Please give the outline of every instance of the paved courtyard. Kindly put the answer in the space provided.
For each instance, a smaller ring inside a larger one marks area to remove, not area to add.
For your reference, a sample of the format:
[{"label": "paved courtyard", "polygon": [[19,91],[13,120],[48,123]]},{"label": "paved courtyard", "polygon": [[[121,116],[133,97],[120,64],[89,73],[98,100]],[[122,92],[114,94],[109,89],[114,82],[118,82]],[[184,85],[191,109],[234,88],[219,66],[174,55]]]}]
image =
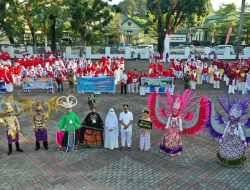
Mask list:
[{"label": "paved courtyard", "polygon": [[[25,151],[22,153],[13,152],[13,155],[7,157],[7,144],[5,138],[5,132],[3,128],[0,129],[0,190],[52,190],[56,189],[61,190],[138,190],[164,190],[169,189],[190,190],[207,189],[211,190],[232,189],[246,190],[250,189],[250,151],[248,150],[247,154],[248,160],[244,166],[236,168],[225,167],[219,164],[216,159],[216,154],[218,147],[218,142],[210,139],[207,130],[197,136],[188,136],[184,137],[184,151],[182,156],[173,158],[159,153],[158,145],[162,134],[152,129],[151,137],[152,149],[148,152],[142,152],[138,151],[139,139],[139,130],[134,124],[133,131],[133,148],[131,152],[126,151],[122,152],[118,150],[111,151],[106,149],[83,149],[70,153],[58,152],[55,140],[55,132],[57,128],[57,124],[62,112],[59,112],[52,116],[48,123],[49,139],[49,151],[42,149],[38,151],[34,151],[35,145],[31,118],[25,115],[21,115],[20,122],[23,136],[20,141],[21,147]],[[104,120],[109,109],[113,107],[118,115],[122,109],[122,105],[127,102],[130,106],[130,110],[134,113],[134,123],[136,124],[141,115],[141,109],[146,106],[147,96],[131,95],[119,95],[119,87],[117,87],[117,94],[101,94],[96,97],[98,110]],[[87,98],[88,94],[82,95],[76,95],[79,102],[75,110],[82,121],[88,112]],[[206,84],[203,86],[197,86],[197,91],[200,95],[205,93],[214,100],[216,96],[222,93],[226,88],[223,83],[221,90],[214,90],[211,85]],[[137,68],[139,71],[147,69],[149,63],[143,62],[127,62],[126,69],[130,69]],[[43,93],[36,91],[27,95],[33,99],[41,99],[45,100],[49,99],[52,95]],[[25,95],[19,87],[14,94],[15,98],[20,98]],[[182,81],[178,81],[176,90],[183,91],[183,85]],[[65,94],[69,94],[66,89]],[[1,98],[6,95],[0,95]]]}]

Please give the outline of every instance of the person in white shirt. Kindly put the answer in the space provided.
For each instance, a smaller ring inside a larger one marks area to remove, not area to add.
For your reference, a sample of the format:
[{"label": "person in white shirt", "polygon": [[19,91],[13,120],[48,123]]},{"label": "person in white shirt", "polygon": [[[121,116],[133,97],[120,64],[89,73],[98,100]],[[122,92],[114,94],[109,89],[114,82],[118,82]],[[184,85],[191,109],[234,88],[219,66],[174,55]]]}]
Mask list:
[{"label": "person in white shirt", "polygon": [[129,105],[125,104],[123,106],[124,111],[120,113],[119,117],[119,121],[121,125],[121,150],[122,152],[125,148],[125,144],[127,144],[127,147],[129,151],[131,150],[132,136],[132,130],[133,114],[128,110],[128,106]]},{"label": "person in white shirt", "polygon": [[123,94],[123,89],[125,92],[126,95],[127,93],[127,83],[128,77],[124,69],[120,79],[121,89],[121,94]]}]

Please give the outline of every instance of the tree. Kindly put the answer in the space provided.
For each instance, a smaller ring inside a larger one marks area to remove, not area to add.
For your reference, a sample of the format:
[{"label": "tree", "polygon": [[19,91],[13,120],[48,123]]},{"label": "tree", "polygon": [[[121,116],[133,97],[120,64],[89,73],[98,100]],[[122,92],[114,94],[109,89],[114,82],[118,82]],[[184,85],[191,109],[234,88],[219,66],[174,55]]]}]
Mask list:
[{"label": "tree", "polygon": [[242,30],[243,23],[244,17],[245,7],[246,1],[244,0],[242,0],[241,6],[241,10],[239,23],[239,27],[237,37],[236,53],[236,61],[239,57],[239,48],[241,40]]},{"label": "tree", "polygon": [[207,16],[211,6],[210,0],[198,0],[200,1],[194,0],[148,0],[147,2],[147,6],[149,11],[156,16],[158,23],[158,50],[161,54],[163,51],[163,44],[165,36],[164,29],[165,28],[170,24],[171,24],[171,30],[172,32],[176,32],[179,27],[188,25],[190,26],[194,26],[203,23],[206,16]]},{"label": "tree", "polygon": [[111,15],[112,10],[115,12],[120,10],[115,6],[110,7],[107,2],[105,2],[101,0],[91,0],[87,1],[77,0],[69,0],[68,3],[69,8],[70,6],[69,12],[71,17],[71,21],[70,22],[73,30],[79,32],[81,35],[82,41],[85,46],[91,44],[104,43],[105,39],[105,35],[101,32],[102,28],[106,26],[111,20],[112,18],[112,13]]},{"label": "tree", "polygon": [[23,36],[24,32],[24,25],[23,20],[19,13],[19,6],[18,1],[12,0],[1,0],[0,3],[0,28],[2,31],[8,38],[11,44],[14,44],[15,40],[15,38],[19,36]]},{"label": "tree", "polygon": [[132,18],[137,17],[146,19],[147,17],[147,0],[125,0],[121,2],[118,5],[121,9],[123,13],[131,17]]}]

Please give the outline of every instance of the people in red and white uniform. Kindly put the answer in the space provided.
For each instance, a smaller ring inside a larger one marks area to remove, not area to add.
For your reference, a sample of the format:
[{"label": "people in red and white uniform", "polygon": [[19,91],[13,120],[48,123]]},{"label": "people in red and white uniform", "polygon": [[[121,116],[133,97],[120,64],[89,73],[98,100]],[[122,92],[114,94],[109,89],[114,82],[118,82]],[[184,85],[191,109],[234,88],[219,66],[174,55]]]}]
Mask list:
[{"label": "people in red and white uniform", "polygon": [[221,75],[219,71],[218,70],[217,66],[214,66],[214,88],[216,89],[220,89],[220,83]]},{"label": "people in red and white uniform", "polygon": [[204,65],[202,71],[202,76],[203,80],[207,82],[208,84],[209,80],[209,76],[208,71],[209,67],[208,67],[207,63],[204,63]]},{"label": "people in red and white uniform", "polygon": [[131,89],[132,87],[132,92],[134,95],[134,93],[138,94],[139,92],[139,75],[137,69],[134,69],[134,73],[132,75],[132,84]]},{"label": "people in red and white uniform", "polygon": [[191,85],[191,89],[194,90],[196,89],[197,77],[197,75],[196,70],[193,70],[191,74],[191,79],[190,83]]}]

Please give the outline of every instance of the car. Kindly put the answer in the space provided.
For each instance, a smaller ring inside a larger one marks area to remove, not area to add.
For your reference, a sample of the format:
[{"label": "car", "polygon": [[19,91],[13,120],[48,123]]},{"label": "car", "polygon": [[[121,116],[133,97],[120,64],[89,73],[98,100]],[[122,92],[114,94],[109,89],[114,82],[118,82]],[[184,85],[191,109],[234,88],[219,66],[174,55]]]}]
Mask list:
[{"label": "car", "polygon": [[225,48],[228,48],[226,47],[230,48],[230,54],[234,54],[235,53],[234,46],[232,45],[220,45],[216,46],[215,45],[212,49],[211,47],[211,50],[210,54],[215,54],[213,53],[220,54],[224,54],[225,50]]}]

